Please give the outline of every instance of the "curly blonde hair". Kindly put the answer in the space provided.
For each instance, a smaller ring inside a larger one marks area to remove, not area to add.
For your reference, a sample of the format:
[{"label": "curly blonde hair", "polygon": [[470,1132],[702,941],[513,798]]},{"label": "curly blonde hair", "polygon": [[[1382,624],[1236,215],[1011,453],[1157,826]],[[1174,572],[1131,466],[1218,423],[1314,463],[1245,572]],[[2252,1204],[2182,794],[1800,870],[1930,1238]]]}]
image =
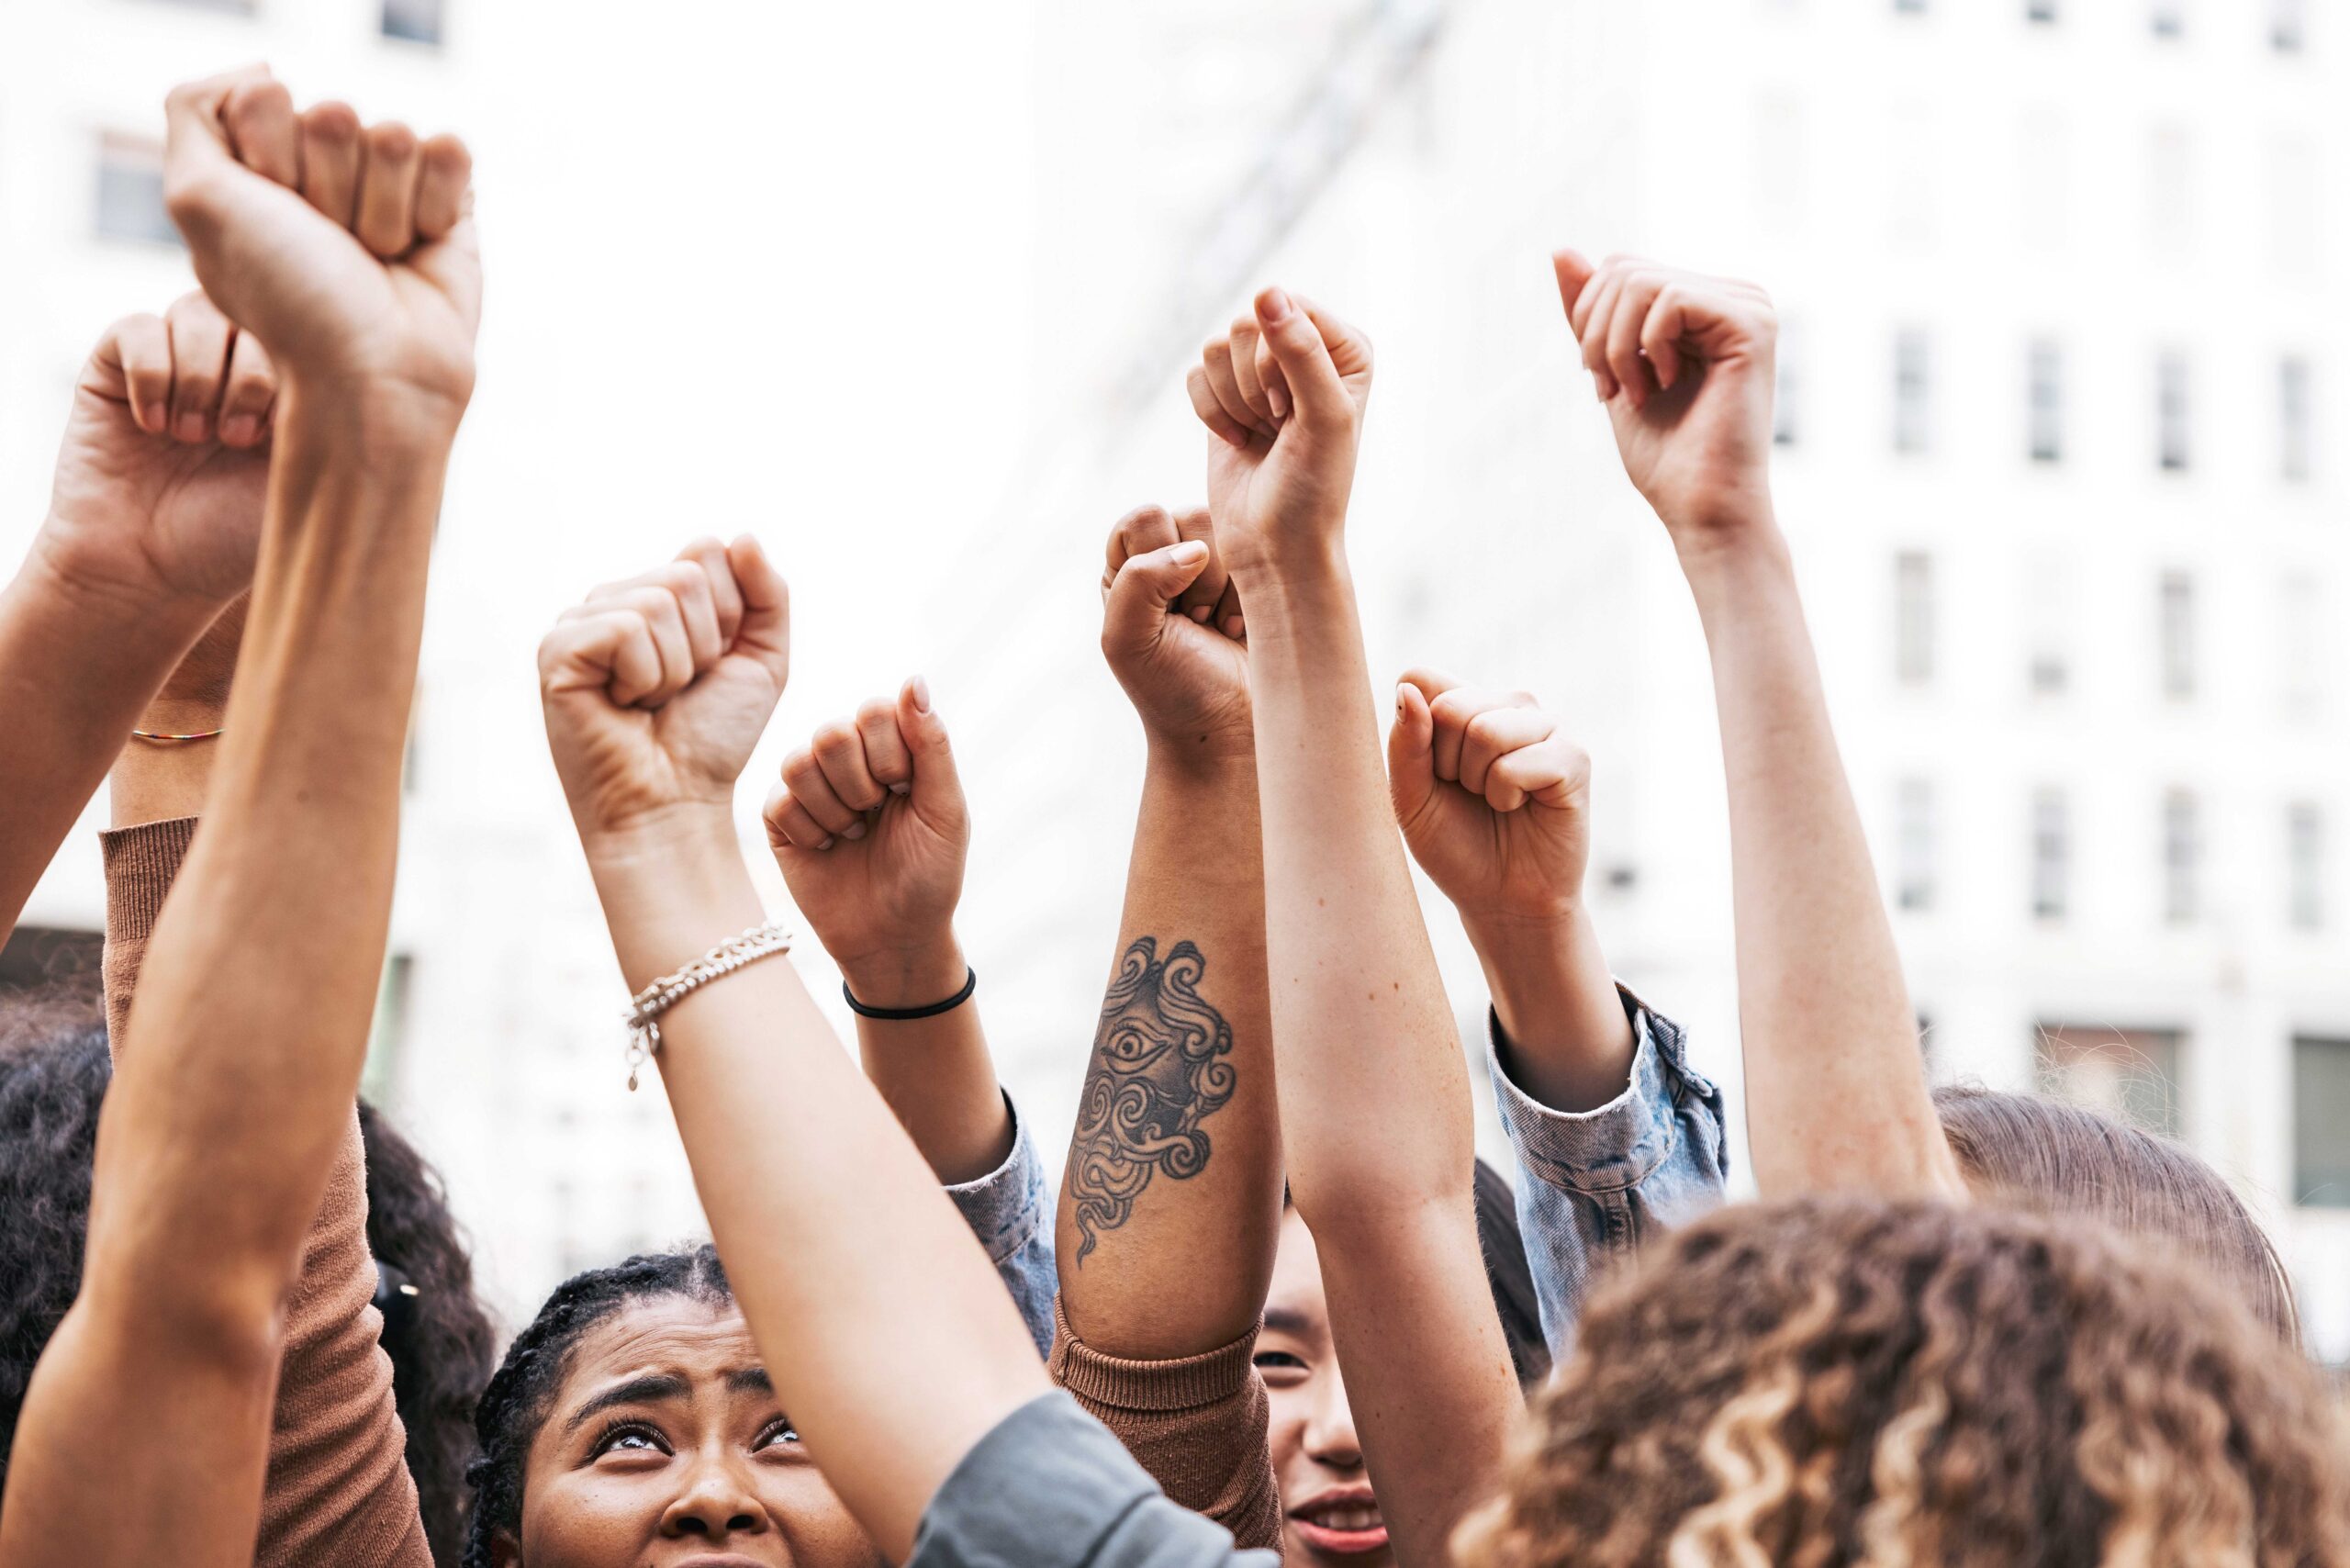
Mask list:
[{"label": "curly blonde hair", "polygon": [[2350,1568],[2350,1430],[2317,1371],[2255,1324],[2236,1297],[2089,1223],[1988,1208],[1814,1200],[1723,1212],[1679,1233],[1594,1303],[1572,1363],[1539,1400],[1502,1498],[1461,1527],[1455,1559],[1474,1568],[1774,1568],[2017,1567],[2036,1563],[2144,1568]]}]

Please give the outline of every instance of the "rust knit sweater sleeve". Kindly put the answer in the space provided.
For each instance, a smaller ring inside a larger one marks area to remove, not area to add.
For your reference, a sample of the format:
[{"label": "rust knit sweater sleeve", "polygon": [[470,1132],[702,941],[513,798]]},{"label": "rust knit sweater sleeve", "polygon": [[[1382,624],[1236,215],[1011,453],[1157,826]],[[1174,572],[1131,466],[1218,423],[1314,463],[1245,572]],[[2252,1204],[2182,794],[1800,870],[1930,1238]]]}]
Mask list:
[{"label": "rust knit sweater sleeve", "polygon": [[[390,1363],[378,1345],[381,1317],[372,1304],[376,1274],[367,1245],[364,1151],[354,1108],[343,1148],[306,1242],[300,1276],[285,1301],[285,1344],[278,1387],[256,1563],[261,1568],[334,1564],[341,1568],[431,1568],[431,1558],[404,1453],[405,1434],[395,1409]],[[102,834],[107,895],[107,924],[103,970],[110,1039],[118,1062],[133,990],[152,926],[196,832],[196,819],[184,817]]]},{"label": "rust knit sweater sleeve", "polygon": [[1270,1400],[1252,1361],[1257,1329],[1224,1347],[1197,1356],[1165,1361],[1136,1361],[1101,1354],[1076,1338],[1058,1301],[1055,1305],[1055,1340],[1048,1365],[1054,1380],[1115,1435],[1171,1500],[1226,1528],[1238,1549],[1281,1549],[1282,1521],[1269,1447]]}]

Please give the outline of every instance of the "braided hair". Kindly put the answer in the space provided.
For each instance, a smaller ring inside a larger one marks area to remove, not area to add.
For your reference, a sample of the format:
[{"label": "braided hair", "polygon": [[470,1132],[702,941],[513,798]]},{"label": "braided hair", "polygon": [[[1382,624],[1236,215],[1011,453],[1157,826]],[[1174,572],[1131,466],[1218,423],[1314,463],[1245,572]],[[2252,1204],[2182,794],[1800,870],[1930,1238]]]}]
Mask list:
[{"label": "braided hair", "polygon": [[619,1264],[576,1274],[558,1287],[515,1340],[480,1397],[474,1418],[480,1450],[466,1472],[475,1493],[464,1568],[491,1568],[493,1546],[498,1535],[520,1536],[528,1453],[565,1373],[571,1351],[588,1329],[634,1302],[675,1296],[717,1305],[733,1302],[732,1291],[714,1248],[706,1244],[685,1251],[634,1256]]}]

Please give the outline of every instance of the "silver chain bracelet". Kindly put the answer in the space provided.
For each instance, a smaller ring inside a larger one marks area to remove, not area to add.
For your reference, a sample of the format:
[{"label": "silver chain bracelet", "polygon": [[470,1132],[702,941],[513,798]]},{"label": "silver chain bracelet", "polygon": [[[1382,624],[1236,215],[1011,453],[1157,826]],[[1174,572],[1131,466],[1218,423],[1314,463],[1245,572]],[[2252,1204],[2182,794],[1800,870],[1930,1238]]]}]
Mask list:
[{"label": "silver chain bracelet", "polygon": [[722,943],[672,974],[657,978],[633,996],[623,1018],[631,1033],[627,1054],[629,1091],[637,1090],[642,1065],[660,1051],[662,1041],[658,1020],[686,995],[756,960],[790,951],[793,934],[776,923],[753,927]]}]

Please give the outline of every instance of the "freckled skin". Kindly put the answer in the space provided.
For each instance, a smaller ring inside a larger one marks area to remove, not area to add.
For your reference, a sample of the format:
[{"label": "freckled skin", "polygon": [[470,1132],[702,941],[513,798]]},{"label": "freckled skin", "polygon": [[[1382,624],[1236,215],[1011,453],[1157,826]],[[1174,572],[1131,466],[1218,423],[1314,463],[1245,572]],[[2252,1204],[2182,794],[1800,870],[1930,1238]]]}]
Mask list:
[{"label": "freckled skin", "polygon": [[[1256,1361],[1267,1383],[1270,1408],[1270,1439],[1276,1482],[1285,1508],[1338,1486],[1368,1483],[1360,1445],[1329,1333],[1327,1312],[1315,1243],[1293,1210],[1284,1215],[1267,1304],[1269,1325],[1259,1343]],[[1292,1520],[1284,1520],[1283,1562],[1291,1568],[1394,1568],[1392,1547],[1365,1554],[1329,1555],[1311,1547]]]},{"label": "freckled skin", "polygon": [[[760,1367],[759,1355],[738,1309],[672,1296],[632,1304],[582,1335],[527,1459],[520,1542],[501,1539],[496,1557],[500,1568],[662,1568],[712,1557],[769,1568],[876,1568],[883,1561],[782,1419],[780,1403],[767,1389],[730,1386],[729,1376]],[[678,1379],[685,1391],[616,1406],[571,1427],[571,1418],[599,1394],[649,1373]],[[626,1429],[606,1438],[614,1422]]]}]

